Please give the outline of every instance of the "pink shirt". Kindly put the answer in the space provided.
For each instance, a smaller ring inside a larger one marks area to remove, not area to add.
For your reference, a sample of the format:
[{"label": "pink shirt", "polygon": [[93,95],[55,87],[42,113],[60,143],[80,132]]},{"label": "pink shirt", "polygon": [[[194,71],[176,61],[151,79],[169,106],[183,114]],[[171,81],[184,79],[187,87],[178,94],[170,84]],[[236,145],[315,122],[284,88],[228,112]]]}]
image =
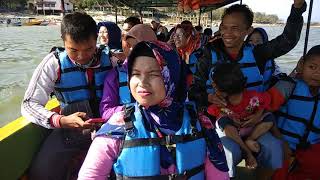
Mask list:
[{"label": "pink shirt", "polygon": [[[105,136],[97,136],[93,141],[83,164],[79,172],[78,180],[105,180],[108,176],[111,171],[113,165],[117,158],[119,154],[119,147],[122,141],[122,140],[109,137]],[[229,179],[228,172],[222,172],[215,168],[214,166],[207,157],[205,161],[205,175],[206,179],[225,180]],[[171,166],[167,169],[161,169],[161,174],[168,174],[175,173],[175,166]]]}]

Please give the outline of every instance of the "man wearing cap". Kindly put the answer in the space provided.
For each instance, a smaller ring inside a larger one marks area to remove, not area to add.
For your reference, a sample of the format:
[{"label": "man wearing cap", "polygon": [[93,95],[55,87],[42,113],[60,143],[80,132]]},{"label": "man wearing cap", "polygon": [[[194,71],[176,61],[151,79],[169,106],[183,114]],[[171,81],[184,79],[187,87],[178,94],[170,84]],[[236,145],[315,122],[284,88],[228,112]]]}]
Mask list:
[{"label": "man wearing cap", "polygon": [[151,26],[156,35],[158,40],[165,42],[167,42],[169,40],[168,33],[168,29],[164,26],[161,25],[160,23],[161,23],[159,18],[157,17],[153,17],[152,21],[151,22]]},{"label": "man wearing cap", "polygon": [[[114,113],[121,112],[123,109],[124,105],[133,102],[133,98],[130,95],[129,89],[127,85],[127,61],[125,60],[123,64],[117,64],[119,65],[108,72],[108,76],[104,82],[103,95],[102,99],[100,103],[100,114],[103,119],[108,120]],[[136,44],[142,41],[156,41],[157,38],[150,26],[145,24],[138,24],[131,28],[128,32],[123,38],[124,41],[126,41],[126,47],[123,47],[124,54],[125,54],[127,58],[131,51]]]}]

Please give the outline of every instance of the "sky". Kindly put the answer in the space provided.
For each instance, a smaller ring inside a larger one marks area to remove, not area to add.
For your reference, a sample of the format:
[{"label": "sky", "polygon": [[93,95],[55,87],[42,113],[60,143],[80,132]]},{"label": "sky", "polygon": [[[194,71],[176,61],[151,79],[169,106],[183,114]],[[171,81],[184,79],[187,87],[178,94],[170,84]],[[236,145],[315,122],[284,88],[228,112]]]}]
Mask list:
[{"label": "sky", "polygon": [[[293,4],[294,0],[242,0],[243,4],[247,4],[254,12],[264,12],[267,14],[277,14],[280,19],[285,20],[288,16],[290,12],[291,6]],[[320,1],[318,0],[314,0],[313,2],[312,17],[312,22],[320,22]],[[305,22],[307,22],[308,10],[307,8],[307,10],[304,14],[304,18]],[[306,1],[308,5],[310,0],[306,0]]]}]

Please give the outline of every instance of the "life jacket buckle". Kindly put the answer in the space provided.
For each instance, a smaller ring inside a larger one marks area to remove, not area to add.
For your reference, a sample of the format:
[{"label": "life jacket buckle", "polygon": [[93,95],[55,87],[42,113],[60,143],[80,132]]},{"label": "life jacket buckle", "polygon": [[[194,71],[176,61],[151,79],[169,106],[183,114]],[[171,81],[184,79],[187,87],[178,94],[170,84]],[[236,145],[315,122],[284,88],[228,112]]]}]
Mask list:
[{"label": "life jacket buckle", "polygon": [[165,136],[165,139],[166,145],[172,145],[173,143],[172,139],[172,135],[169,135]]},{"label": "life jacket buckle", "polygon": [[175,180],[175,179],[177,176],[177,174],[169,174],[168,177],[169,175],[169,180]]},{"label": "life jacket buckle", "polygon": [[171,151],[176,148],[176,145],[174,141],[173,142],[173,138],[172,135],[167,135],[166,137],[165,135],[165,140],[167,149],[170,151]]},{"label": "life jacket buckle", "polygon": [[169,176],[169,180],[187,180],[188,178],[186,174],[186,170],[183,174],[170,174]]}]

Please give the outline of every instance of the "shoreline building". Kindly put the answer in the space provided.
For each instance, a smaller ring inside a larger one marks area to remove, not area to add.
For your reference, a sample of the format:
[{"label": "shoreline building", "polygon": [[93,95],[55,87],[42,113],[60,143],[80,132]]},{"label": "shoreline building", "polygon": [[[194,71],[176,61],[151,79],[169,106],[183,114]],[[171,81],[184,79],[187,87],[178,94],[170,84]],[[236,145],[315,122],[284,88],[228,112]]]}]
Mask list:
[{"label": "shoreline building", "polygon": [[[35,13],[40,14],[46,15],[51,14],[58,14],[62,13],[62,1],[60,0],[29,0],[28,3],[28,9],[33,10]],[[66,13],[74,11],[73,10],[73,3],[68,0],[63,0],[64,2],[64,9]]]}]

